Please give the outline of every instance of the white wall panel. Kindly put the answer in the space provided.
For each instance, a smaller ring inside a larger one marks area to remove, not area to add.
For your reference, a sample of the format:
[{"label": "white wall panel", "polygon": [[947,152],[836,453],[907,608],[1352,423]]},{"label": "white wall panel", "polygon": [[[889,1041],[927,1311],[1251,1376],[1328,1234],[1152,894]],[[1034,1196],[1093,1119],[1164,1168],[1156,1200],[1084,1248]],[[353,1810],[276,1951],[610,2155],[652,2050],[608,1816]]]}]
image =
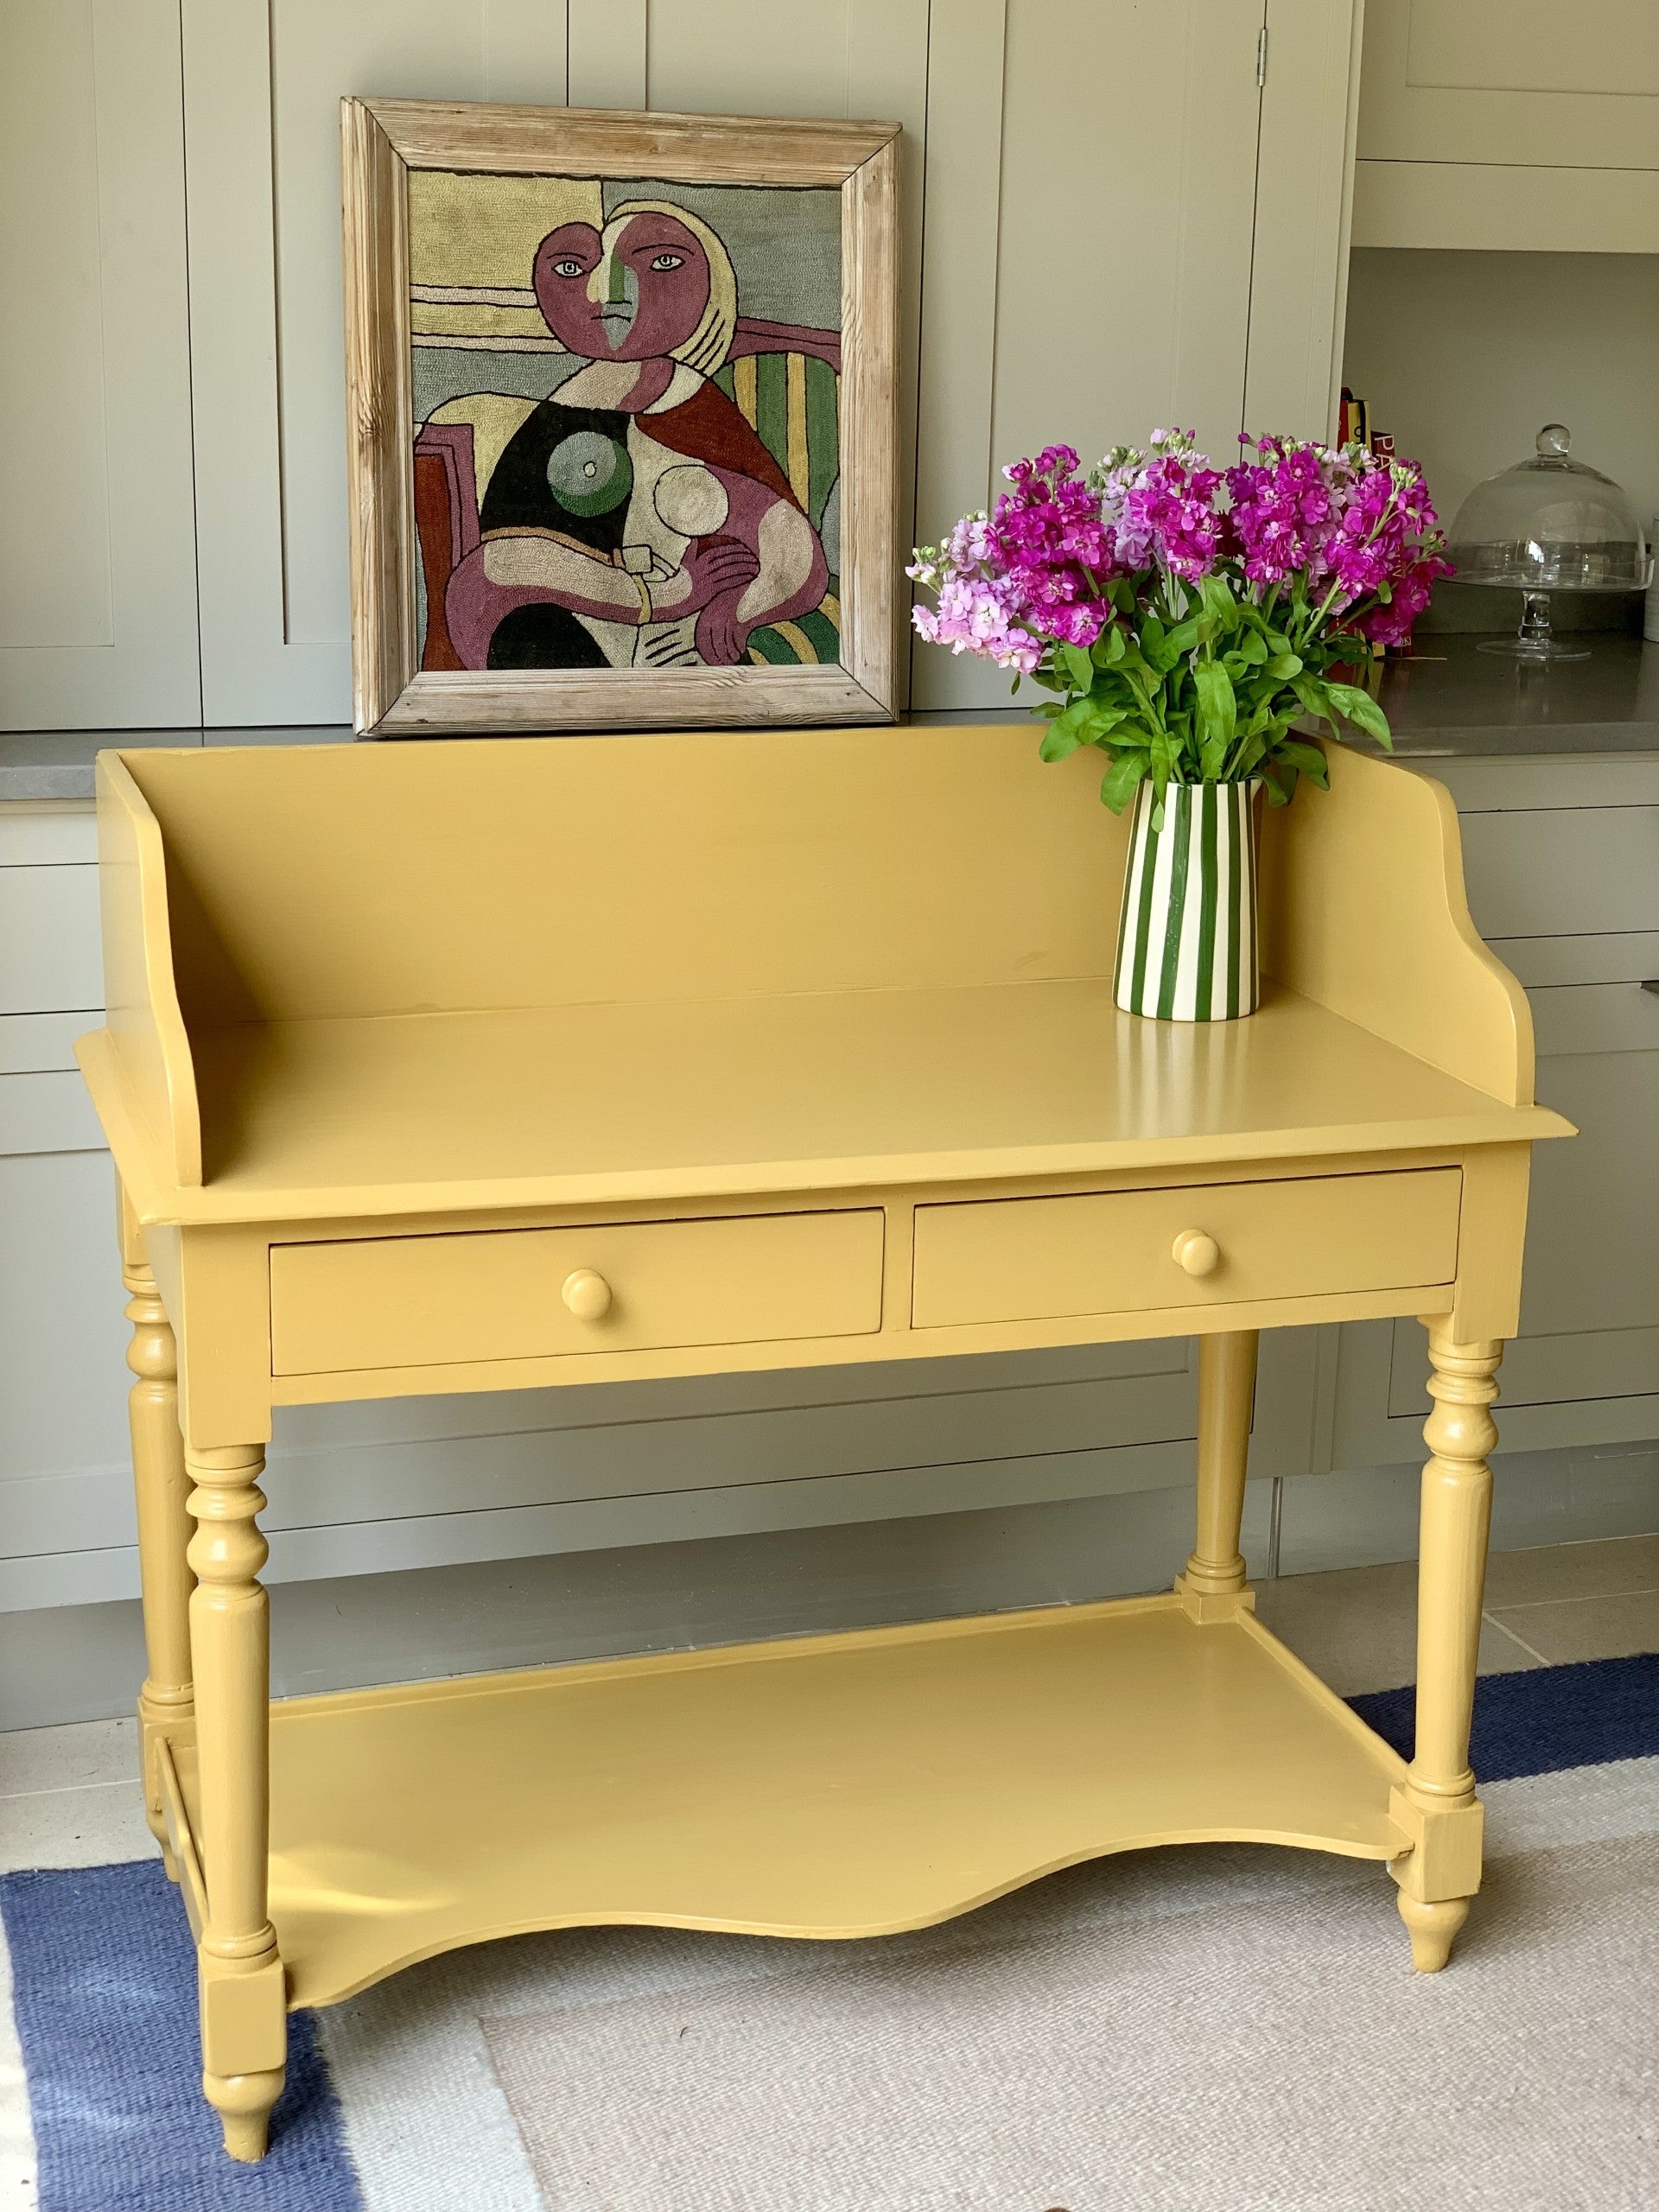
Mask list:
[{"label": "white wall panel", "polygon": [[10,0],[0,16],[0,463],[5,524],[0,531],[0,726],[12,728],[188,724],[199,715],[177,10],[164,0]]}]

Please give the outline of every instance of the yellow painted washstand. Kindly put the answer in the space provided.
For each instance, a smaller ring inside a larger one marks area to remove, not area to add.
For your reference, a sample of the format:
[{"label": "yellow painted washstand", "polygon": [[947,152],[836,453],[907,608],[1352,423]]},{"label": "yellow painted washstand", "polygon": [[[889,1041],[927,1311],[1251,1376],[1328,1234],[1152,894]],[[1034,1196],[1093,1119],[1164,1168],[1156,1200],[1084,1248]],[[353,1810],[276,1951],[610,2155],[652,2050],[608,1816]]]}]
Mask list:
[{"label": "yellow painted washstand", "polygon": [[[78,1049],[119,1169],[148,1674],[140,1700],[146,1802],[198,1939],[205,2087],[233,2157],[257,2158],[283,2075],[287,2010],[334,2002],[420,1957],[512,1931],[620,1921],[834,1938],[936,1923],[1071,1862],[1151,1844],[1243,1838],[1389,1862],[1418,1967],[1442,1967],[1480,1878],[1482,1812],[1467,1760],[1502,1342],[1516,1326],[1530,1144],[1569,1126],[1535,1103],[1527,1002],[1468,921],[1454,810],[1438,785],[1333,747],[1330,783],[1262,821],[1263,1007],[1247,1021],[1189,1027],[1116,1013],[1109,983],[1126,838],[1074,763],[1039,769],[1023,729],[805,731],[103,754],[98,772],[108,1020]],[[1167,1595],[270,1702],[259,1479],[276,1406],[1189,1335],[1200,1338],[1197,1543]],[[1432,1372],[1422,1510],[1416,1754],[1409,1766],[1255,1620],[1238,1544],[1258,1330],[1410,1313],[1427,1319]]]}]

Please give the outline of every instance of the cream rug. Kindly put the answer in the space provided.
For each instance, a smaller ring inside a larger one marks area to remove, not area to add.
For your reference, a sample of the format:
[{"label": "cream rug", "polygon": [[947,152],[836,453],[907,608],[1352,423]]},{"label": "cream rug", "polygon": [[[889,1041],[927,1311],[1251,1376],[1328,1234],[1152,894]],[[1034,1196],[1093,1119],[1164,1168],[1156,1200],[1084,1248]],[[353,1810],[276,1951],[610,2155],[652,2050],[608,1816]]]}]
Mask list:
[{"label": "cream rug", "polygon": [[1493,1785],[1488,1885],[1446,1974],[1414,1977],[1387,1877],[1377,1867],[1243,1847],[1154,1852],[1079,1867],[944,1928],[868,1945],[816,1946],[639,1929],[539,1937],[433,1962],[319,2018],[372,2212],[1419,2212],[1426,2205],[1524,2212],[1637,2212],[1659,2204],[1659,1761],[1633,1760]]},{"label": "cream rug", "polygon": [[[1071,1870],[940,1928],[869,1943],[822,1946],[645,1929],[565,1932],[477,1947],[415,1967],[345,2005],[291,2021],[289,2077],[266,2162],[232,2169],[200,2094],[193,1964],[181,1905],[154,1857],[107,1865],[78,1833],[55,1866],[29,1829],[0,1887],[0,2206],[48,2212],[1659,2212],[1659,1656],[1497,1676],[1483,1685],[1477,1727],[1489,1810],[1489,1880],[1446,1974],[1416,1978],[1382,1869],[1293,1851],[1212,1847],[1128,1855]],[[1363,1700],[1384,1732],[1409,1727],[1408,1693]]]}]

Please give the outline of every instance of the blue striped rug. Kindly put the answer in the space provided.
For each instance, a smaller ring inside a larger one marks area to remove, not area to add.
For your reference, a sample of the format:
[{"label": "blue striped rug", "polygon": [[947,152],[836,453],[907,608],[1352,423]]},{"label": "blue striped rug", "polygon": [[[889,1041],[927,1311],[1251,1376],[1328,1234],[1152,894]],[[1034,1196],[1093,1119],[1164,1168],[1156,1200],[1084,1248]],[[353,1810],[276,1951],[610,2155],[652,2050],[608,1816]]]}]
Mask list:
[{"label": "blue striped rug", "polygon": [[[755,1942],[628,1929],[525,1939],[429,1964],[324,2015],[297,2014],[291,2023],[289,2085],[276,2113],[270,2156],[254,2169],[231,2166],[199,2092],[193,1959],[180,1898],[154,1860],[79,1870],[20,1872],[0,1878],[0,1896],[35,2150],[39,2212],[560,2212],[571,2199],[547,2196],[490,2068],[488,2039],[476,2032],[480,1974],[508,1974],[546,1986],[545,2005],[582,2002],[583,1975],[604,2002],[622,1961],[636,1993],[655,1974],[671,1987],[705,1981],[710,1947]],[[1659,1656],[1646,1656],[1493,1676],[1479,1683],[1472,1758],[1484,1786],[1622,1762],[1659,1761]],[[1411,1751],[1411,1692],[1401,1690],[1354,1699],[1360,1714],[1404,1753]],[[755,2204],[754,2212],[857,2212],[816,2196],[806,2174],[796,2204]],[[748,2200],[729,2178],[697,2203],[747,2208]],[[1654,1803],[1654,1769],[1634,1797]],[[580,2203],[610,2202],[600,2185]],[[683,2212],[665,2197],[659,2212]]]}]

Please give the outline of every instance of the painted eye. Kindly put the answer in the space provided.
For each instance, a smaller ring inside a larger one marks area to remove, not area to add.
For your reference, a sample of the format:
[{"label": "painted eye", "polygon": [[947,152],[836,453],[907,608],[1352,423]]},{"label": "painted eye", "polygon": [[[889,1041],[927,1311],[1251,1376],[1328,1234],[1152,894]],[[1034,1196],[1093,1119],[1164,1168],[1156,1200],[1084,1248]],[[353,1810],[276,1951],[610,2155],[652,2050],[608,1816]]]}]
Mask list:
[{"label": "painted eye", "polygon": [[564,257],[552,264],[553,273],[563,278],[573,278],[584,273],[580,261],[570,257]]},{"label": "painted eye", "polygon": [[664,252],[656,256],[650,264],[650,268],[654,271],[670,271],[683,265],[685,257],[677,252]]}]

